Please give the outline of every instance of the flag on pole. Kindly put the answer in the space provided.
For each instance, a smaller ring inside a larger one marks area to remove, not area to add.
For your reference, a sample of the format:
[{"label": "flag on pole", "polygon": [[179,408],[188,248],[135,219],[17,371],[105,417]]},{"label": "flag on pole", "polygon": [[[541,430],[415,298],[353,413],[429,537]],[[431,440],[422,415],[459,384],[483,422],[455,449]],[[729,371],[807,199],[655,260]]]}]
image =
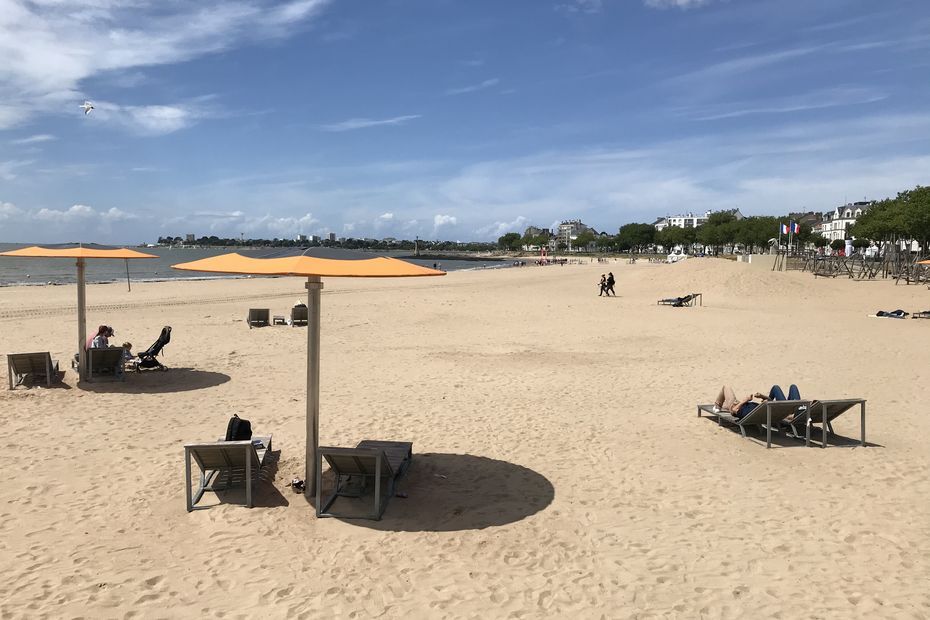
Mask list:
[{"label": "flag on pole", "polygon": [[781,234],[788,234],[789,232],[789,226],[786,224],[781,224]]},{"label": "flag on pole", "polygon": [[791,225],[793,234],[798,234],[800,231],[800,224],[796,222],[792,222]]}]

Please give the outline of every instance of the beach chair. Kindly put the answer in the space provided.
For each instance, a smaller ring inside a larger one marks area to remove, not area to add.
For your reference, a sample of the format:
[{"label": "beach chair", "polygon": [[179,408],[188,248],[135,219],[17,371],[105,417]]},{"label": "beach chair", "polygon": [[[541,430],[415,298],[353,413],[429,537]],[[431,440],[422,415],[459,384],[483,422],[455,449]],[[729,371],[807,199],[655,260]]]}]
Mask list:
[{"label": "beach chair", "polygon": [[807,409],[795,416],[791,421],[786,423],[794,434],[799,437],[798,429],[804,427],[805,446],[810,446],[811,426],[815,424],[821,425],[822,435],[821,449],[827,447],[828,434],[835,434],[832,425],[833,420],[858,405],[860,409],[860,446],[866,446],[865,434],[865,408],[866,399],[852,399],[814,400]]},{"label": "beach chair", "polygon": [[663,299],[657,300],[657,305],[667,305],[675,307],[693,307],[697,301],[702,306],[702,293],[689,293],[688,295],[681,297]]},{"label": "beach chair", "polygon": [[697,405],[697,413],[700,418],[703,412],[717,417],[718,425],[725,421],[738,426],[743,437],[747,437],[746,428],[753,426],[763,426],[766,430],[766,447],[771,448],[771,435],[773,428],[777,431],[779,426],[787,417],[797,414],[802,406],[809,408],[811,401],[807,400],[785,400],[783,401],[767,401],[760,404],[753,410],[742,418],[738,418],[726,411],[714,411],[714,405]]},{"label": "beach chair", "polygon": [[[219,440],[215,442],[190,444],[185,444],[186,500],[187,512],[192,511],[206,491],[216,492],[228,489],[242,481],[245,485],[246,497],[246,506],[252,508],[252,475],[259,473],[272,446],[272,436],[268,436],[256,436],[249,440],[239,441],[227,441]],[[191,485],[192,459],[196,462],[200,470],[199,482],[196,492]]]},{"label": "beach chair", "polygon": [[[373,481],[373,508],[371,513],[359,517],[380,520],[390,498],[394,495],[396,482],[405,474],[412,460],[412,443],[406,442],[365,440],[361,442],[354,448],[320,447],[318,453],[320,458],[325,459],[329,465],[334,477],[332,493],[325,501],[322,497],[322,468],[318,461],[316,487],[316,513],[318,517],[340,516],[346,518],[351,517],[328,511],[338,497],[362,497],[369,481]],[[353,477],[360,479],[361,489],[352,493],[347,489]]]},{"label": "beach chair", "polygon": [[913,313],[911,316],[912,319],[930,319],[930,310],[926,310]]},{"label": "beach chair", "polygon": [[34,385],[38,381],[44,381],[47,387],[51,386],[53,382],[60,382],[61,378],[59,373],[58,362],[52,360],[49,352],[36,352],[32,353],[7,354],[8,367],[9,389],[11,390],[18,386],[23,385],[28,381]]},{"label": "beach chair", "polygon": [[124,363],[124,350],[121,346],[112,348],[98,349],[91,348],[87,350],[87,379],[90,383],[101,377],[106,377],[121,381],[125,381]]},{"label": "beach chair", "polygon": [[270,309],[249,309],[247,318],[247,322],[250,328],[260,326],[268,326],[270,323]]},{"label": "beach chair", "polygon": [[292,327],[299,325],[308,325],[308,310],[307,306],[295,306],[291,308],[291,315],[290,315]]}]

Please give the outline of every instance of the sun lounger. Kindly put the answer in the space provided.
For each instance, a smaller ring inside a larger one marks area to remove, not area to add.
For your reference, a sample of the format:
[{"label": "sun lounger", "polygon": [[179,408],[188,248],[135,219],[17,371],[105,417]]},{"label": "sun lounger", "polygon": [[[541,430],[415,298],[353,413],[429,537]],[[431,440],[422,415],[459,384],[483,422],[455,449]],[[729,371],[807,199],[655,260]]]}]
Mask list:
[{"label": "sun lounger", "polygon": [[[203,495],[205,491],[217,492],[230,488],[240,477],[244,480],[246,492],[246,504],[250,509],[253,505],[252,498],[252,475],[259,472],[264,463],[265,457],[271,450],[272,436],[254,436],[251,440],[239,441],[220,441],[185,445],[186,497],[187,512],[192,511]],[[199,484],[195,492],[191,484],[192,458],[200,468]],[[226,480],[222,483],[220,479],[225,475]]]},{"label": "sun lounger", "polygon": [[810,437],[811,425],[820,424],[822,428],[822,438],[821,447],[826,449],[828,433],[835,434],[832,427],[832,421],[847,411],[858,405],[860,406],[860,445],[865,446],[865,399],[836,399],[834,400],[813,400],[808,408],[794,417],[791,421],[787,423],[796,436],[800,436],[798,429],[804,426],[805,445],[810,446]]},{"label": "sun lounger", "polygon": [[[406,442],[364,440],[354,448],[320,447],[319,454],[329,465],[334,477],[332,494],[326,499],[322,499],[322,468],[317,466],[316,495],[316,512],[318,517],[343,516],[328,511],[338,497],[360,497],[370,479],[374,484],[374,500],[372,513],[361,518],[380,519],[390,498],[394,495],[396,481],[405,474],[412,460],[412,443]],[[352,476],[361,478],[362,488],[359,492],[349,493],[346,488]]]},{"label": "sun lounger", "polygon": [[114,380],[125,381],[124,363],[125,361],[124,350],[122,347],[98,349],[87,349],[87,380],[91,382],[101,377],[108,377]]},{"label": "sun lounger", "polygon": [[702,306],[702,293],[691,293],[683,297],[670,298],[658,300],[656,305],[669,305],[675,307],[694,307],[696,300]]},{"label": "sun lounger", "polygon": [[764,426],[766,430],[766,447],[771,448],[771,435],[773,428],[777,431],[780,423],[788,417],[797,414],[801,407],[810,407],[811,400],[785,400],[783,401],[767,401],[760,404],[753,410],[742,418],[738,418],[727,411],[714,411],[714,405],[697,405],[697,413],[700,418],[703,411],[704,412],[717,417],[718,424],[726,421],[739,427],[743,437],[747,437],[746,428],[752,426]]},{"label": "sun lounger", "polygon": [[305,306],[294,306],[291,310],[291,326],[304,325],[308,325],[308,308]]},{"label": "sun lounger", "polygon": [[37,352],[33,353],[7,354],[8,367],[9,389],[11,390],[20,385],[24,385],[28,381],[34,384],[38,381],[44,381],[47,387],[51,386],[53,382],[60,382],[58,362],[52,360],[49,352]]},{"label": "sun lounger", "polygon": [[252,327],[263,326],[268,326],[270,323],[270,309],[249,309],[247,320],[250,330]]},{"label": "sun lounger", "polygon": [[930,309],[925,311],[914,312],[911,316],[912,319],[930,319]]}]

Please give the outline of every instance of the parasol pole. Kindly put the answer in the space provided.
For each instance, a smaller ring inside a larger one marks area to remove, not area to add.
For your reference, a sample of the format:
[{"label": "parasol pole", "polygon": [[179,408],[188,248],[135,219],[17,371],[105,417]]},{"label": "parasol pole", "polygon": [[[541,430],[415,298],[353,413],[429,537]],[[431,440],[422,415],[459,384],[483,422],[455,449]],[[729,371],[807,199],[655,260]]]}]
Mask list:
[{"label": "parasol pole", "polygon": [[309,276],[306,285],[308,291],[307,374],[306,447],[305,483],[306,497],[314,500],[317,490],[317,480],[319,464],[318,454],[319,440],[319,403],[320,355],[320,306],[323,284],[320,276]]},{"label": "parasol pole", "polygon": [[128,259],[125,259],[127,282],[128,292],[131,292],[130,273],[129,275]]},{"label": "parasol pole", "polygon": [[79,361],[78,368],[79,380],[83,380],[85,376],[86,362],[86,353],[85,349],[86,337],[86,307],[85,284],[85,258],[78,258],[76,262],[77,270],[77,296],[78,318],[78,351]]}]

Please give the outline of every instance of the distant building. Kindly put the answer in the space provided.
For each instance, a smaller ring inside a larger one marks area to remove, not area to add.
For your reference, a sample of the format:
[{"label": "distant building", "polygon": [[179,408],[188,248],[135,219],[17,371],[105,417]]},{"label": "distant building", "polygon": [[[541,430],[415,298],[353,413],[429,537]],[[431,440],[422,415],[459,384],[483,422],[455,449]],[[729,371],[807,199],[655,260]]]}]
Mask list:
[{"label": "distant building", "polygon": [[528,226],[524,233],[524,237],[542,237],[548,240],[551,235],[551,233],[549,229],[542,228],[534,226]]},{"label": "distant building", "polygon": [[[662,217],[658,218],[653,224],[658,232],[668,227],[691,228],[696,228],[706,223],[709,217],[714,211],[708,210],[703,215],[691,213]],[[734,216],[737,221],[745,218],[737,207],[736,209],[722,210],[718,212],[723,213],[727,213]]]},{"label": "distant building", "polygon": [[854,224],[859,216],[868,211],[875,201],[861,201],[834,208],[833,212],[824,212],[822,220],[813,230],[823,236],[830,241],[837,240],[844,240],[852,237],[847,234],[847,229]]},{"label": "distant building", "polygon": [[185,237],[186,243],[194,243],[195,241],[195,235],[193,234],[186,234]]},{"label": "distant building", "polygon": [[308,239],[307,235],[302,234],[298,234],[295,239],[296,242],[300,243],[304,243],[308,241]]},{"label": "distant building", "polygon": [[397,240],[393,237],[386,237],[381,240],[385,243],[390,244],[395,244]]},{"label": "distant building", "polygon": [[312,244],[319,244],[321,240],[320,236],[316,235],[311,235],[309,238],[309,242]]},{"label": "distant building", "polygon": [[331,242],[335,242],[336,240],[336,234],[332,232],[330,232],[328,236],[329,241]]},{"label": "distant building", "polygon": [[816,228],[823,220],[823,215],[818,212],[811,211],[807,212],[789,213],[790,220],[801,225],[805,224],[811,227],[812,230]]}]

